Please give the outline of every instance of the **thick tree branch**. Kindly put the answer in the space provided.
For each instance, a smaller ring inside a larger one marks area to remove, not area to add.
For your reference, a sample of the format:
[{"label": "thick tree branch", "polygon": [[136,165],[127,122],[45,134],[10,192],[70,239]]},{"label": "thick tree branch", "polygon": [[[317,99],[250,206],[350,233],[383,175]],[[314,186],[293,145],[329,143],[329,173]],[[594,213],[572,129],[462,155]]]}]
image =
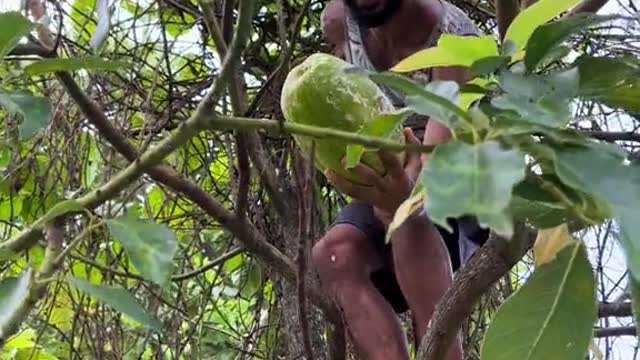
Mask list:
[{"label": "thick tree branch", "polygon": [[606,141],[608,142],[623,141],[640,142],[640,133],[630,132],[618,132],[596,131],[586,131],[579,131],[585,135],[596,139]]},{"label": "thick tree branch", "polygon": [[608,337],[631,336],[636,336],[636,326],[627,326],[625,327],[619,327],[603,328],[595,329],[594,334],[594,338]]},{"label": "thick tree branch", "polygon": [[500,39],[502,40],[506,34],[507,30],[512,22],[519,13],[519,5],[518,0],[495,0],[496,17]]},{"label": "thick tree branch", "polygon": [[449,348],[464,319],[469,316],[475,303],[486,290],[508,272],[522,257],[535,241],[535,232],[521,224],[517,224],[512,240],[501,238],[492,233],[486,243],[458,270],[450,287],[436,307],[430,326],[421,342],[416,360],[435,360],[444,359]]},{"label": "thick tree branch", "polygon": [[575,15],[581,13],[594,13],[598,12],[601,8],[605,6],[608,0],[585,0],[579,4],[574,8],[567,14],[568,16]]},{"label": "thick tree branch", "polygon": [[605,317],[627,317],[632,316],[632,307],[630,302],[622,302],[618,303],[599,303],[598,316],[602,318]]}]

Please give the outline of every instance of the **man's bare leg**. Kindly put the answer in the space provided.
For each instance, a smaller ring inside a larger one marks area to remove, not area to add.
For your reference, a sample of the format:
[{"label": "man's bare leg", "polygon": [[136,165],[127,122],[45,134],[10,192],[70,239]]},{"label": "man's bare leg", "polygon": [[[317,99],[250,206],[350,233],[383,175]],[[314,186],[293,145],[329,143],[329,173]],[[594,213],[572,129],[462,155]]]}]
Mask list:
[{"label": "man's bare leg", "polygon": [[[451,284],[452,276],[450,257],[446,246],[436,227],[425,216],[415,217],[410,218],[394,233],[392,241],[392,248],[396,277],[414,317],[415,331],[418,339],[422,338],[426,332],[433,314],[435,307]],[[461,360],[463,355],[461,340],[459,335],[454,342],[445,360]]]},{"label": "man's bare leg", "polygon": [[409,358],[405,337],[401,329],[400,324],[391,306],[373,285],[370,278],[371,273],[382,266],[382,259],[364,233],[352,225],[340,224],[331,229],[314,247],[312,253],[313,262],[320,276],[323,287],[335,298],[342,310],[350,333],[356,346],[368,360],[405,360]]}]

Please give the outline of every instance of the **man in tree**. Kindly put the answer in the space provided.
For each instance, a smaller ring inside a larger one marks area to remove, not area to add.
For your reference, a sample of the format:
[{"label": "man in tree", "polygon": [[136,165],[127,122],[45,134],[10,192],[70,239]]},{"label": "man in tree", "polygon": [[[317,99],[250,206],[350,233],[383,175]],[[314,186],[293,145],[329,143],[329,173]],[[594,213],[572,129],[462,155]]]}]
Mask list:
[{"label": "man in tree", "polygon": [[[480,228],[473,218],[450,219],[454,233],[432,224],[424,212],[409,218],[394,234],[389,245],[384,244],[386,230],[396,209],[409,196],[423,163],[429,158],[409,153],[404,164],[391,154],[379,152],[387,170],[383,178],[364,165],[359,165],[354,169],[374,186],[358,186],[328,171],[326,176],[340,191],[351,196],[354,201],[342,209],[332,228],[314,245],[312,257],[324,288],[335,298],[341,308],[354,343],[367,359],[401,360],[410,359],[404,336],[394,313],[412,312],[417,340],[425,334],[435,307],[451,283],[452,273],[485,241],[488,231]],[[461,10],[444,0],[331,0],[322,13],[322,28],[325,36],[337,49],[337,54],[353,64],[372,70],[385,70],[417,51],[435,45],[442,33],[474,37],[479,34],[472,22]],[[436,120],[413,115],[405,123],[406,141],[434,145],[448,142],[450,131]],[[435,68],[410,74],[412,78],[423,83],[434,80],[464,81],[466,74],[463,68]],[[462,345],[459,336],[449,350],[447,360],[462,360]],[[383,89],[396,106],[402,106],[402,97],[389,89]]]}]

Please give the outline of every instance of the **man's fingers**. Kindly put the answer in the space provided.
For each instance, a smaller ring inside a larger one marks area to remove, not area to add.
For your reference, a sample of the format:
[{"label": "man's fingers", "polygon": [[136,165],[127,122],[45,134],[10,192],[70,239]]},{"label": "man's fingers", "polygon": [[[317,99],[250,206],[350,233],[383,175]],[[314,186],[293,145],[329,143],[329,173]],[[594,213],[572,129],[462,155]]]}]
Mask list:
[{"label": "man's fingers", "polygon": [[383,164],[389,175],[393,178],[404,177],[404,169],[402,164],[399,158],[398,154],[389,152],[382,150],[381,149],[378,153],[381,160]]},{"label": "man's fingers", "polygon": [[[407,150],[405,158],[405,171],[410,178],[413,179],[417,178],[422,166],[421,153],[417,151]],[[421,144],[420,140],[416,137],[411,128],[405,128],[404,131],[405,138],[405,142],[409,144]]]},{"label": "man's fingers", "polygon": [[367,199],[372,197],[372,192],[375,191],[375,187],[363,186],[357,185],[342,177],[330,170],[325,171],[325,175],[328,181],[341,192],[345,194],[354,198],[363,199]]},{"label": "man's fingers", "polygon": [[362,178],[364,182],[372,186],[376,187],[380,187],[384,186],[384,182],[382,177],[378,175],[378,173],[369,167],[365,165],[360,163],[351,169],[352,173],[353,172],[361,178]]}]

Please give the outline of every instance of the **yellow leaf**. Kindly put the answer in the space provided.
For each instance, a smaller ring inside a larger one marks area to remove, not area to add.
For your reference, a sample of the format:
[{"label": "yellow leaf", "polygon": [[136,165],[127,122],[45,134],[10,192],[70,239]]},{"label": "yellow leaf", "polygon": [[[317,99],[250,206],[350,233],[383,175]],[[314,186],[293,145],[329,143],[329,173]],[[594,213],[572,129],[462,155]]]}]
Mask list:
[{"label": "yellow leaf", "polygon": [[517,50],[523,49],[536,28],[546,23],[562,13],[568,10],[582,0],[540,0],[519,13],[508,28],[505,37],[505,42],[510,39],[515,44]]},{"label": "yellow leaf", "polygon": [[552,228],[538,230],[537,237],[533,247],[536,266],[540,266],[553,260],[558,252],[566,246],[577,242],[570,234],[567,226],[565,223]]},{"label": "yellow leaf", "polygon": [[398,208],[395,213],[392,221],[389,226],[386,237],[386,242],[388,243],[394,231],[398,229],[405,221],[408,217],[412,215],[421,208],[424,203],[425,194],[424,190],[415,194],[404,201]]},{"label": "yellow leaf", "polygon": [[440,38],[436,46],[419,51],[407,57],[394,66],[390,71],[401,72],[408,72],[432,67],[447,66],[470,66],[475,61],[486,57],[498,55],[497,45],[494,38],[490,36],[474,37],[468,37],[443,34]]},{"label": "yellow leaf", "polygon": [[33,348],[35,345],[35,333],[34,329],[29,328],[18,333],[9,339],[5,345],[5,349],[16,349]]}]

